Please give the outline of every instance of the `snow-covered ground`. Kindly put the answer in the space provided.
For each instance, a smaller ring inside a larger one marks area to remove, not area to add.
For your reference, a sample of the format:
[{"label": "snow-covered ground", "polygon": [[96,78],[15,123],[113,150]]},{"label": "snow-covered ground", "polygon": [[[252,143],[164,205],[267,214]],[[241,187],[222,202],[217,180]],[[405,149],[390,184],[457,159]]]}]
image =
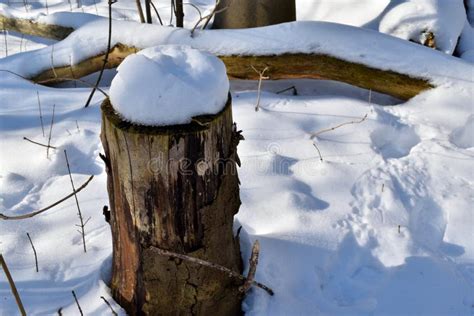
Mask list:
[{"label": "snow-covered ground", "polygon": [[[241,239],[244,262],[248,259],[251,244],[257,239],[261,242],[261,255],[256,279],[272,287],[276,294],[272,298],[259,289],[252,289],[244,302],[244,310],[250,315],[469,315],[474,314],[474,94],[474,66],[421,47],[418,60],[436,60],[432,70],[440,86],[405,103],[383,95],[367,91],[340,83],[314,80],[264,81],[259,111],[255,112],[257,82],[251,81],[231,81],[234,118],[246,139],[239,145],[242,206],[236,218],[235,227],[243,226]],[[43,315],[55,314],[61,306],[64,315],[79,315],[70,290],[75,290],[85,315],[109,315],[110,310],[100,297],[104,296],[118,313],[125,314],[113,301],[106,285],[110,276],[112,246],[109,227],[102,215],[102,206],[108,204],[104,166],[98,155],[102,150],[99,138],[101,95],[97,93],[89,109],[83,108],[90,89],[76,87],[49,88],[33,84],[8,73],[1,73],[0,81],[0,213],[21,214],[46,206],[72,192],[63,151],[67,151],[76,188],[91,175],[96,175],[89,186],[77,195],[85,218],[92,217],[85,229],[88,252],[84,253],[76,225],[79,221],[75,201],[71,199],[35,218],[18,221],[0,221],[0,249],[10,268],[28,313]],[[359,20],[349,21],[342,10],[315,0],[330,21],[339,14],[339,22],[361,26],[377,19],[386,8],[382,5],[353,8],[364,13]],[[9,54],[49,46],[52,41],[10,33],[6,36]],[[4,274],[0,272],[0,316],[16,315],[18,311]],[[114,12],[124,20],[136,18],[133,2],[118,1]],[[55,112],[51,144],[59,148],[47,154],[46,149],[22,140],[26,137],[47,144],[53,107]],[[84,12],[106,14],[103,3],[82,0]],[[68,2],[48,1],[48,12],[70,10]],[[347,122],[360,121],[366,114],[368,119],[311,137],[314,133]],[[39,273],[35,271],[34,257],[26,232],[31,236],[38,253]],[[45,10],[44,2],[32,3],[29,12]],[[108,71],[102,84],[106,90],[115,72]],[[299,95],[276,92],[294,85]],[[43,136],[37,99],[39,94],[44,130]],[[401,66],[399,60],[385,67]],[[163,0],[157,8],[167,8]],[[25,11],[21,2],[16,7]],[[359,1],[340,1],[351,4]],[[211,1],[202,1],[207,7]]]}]

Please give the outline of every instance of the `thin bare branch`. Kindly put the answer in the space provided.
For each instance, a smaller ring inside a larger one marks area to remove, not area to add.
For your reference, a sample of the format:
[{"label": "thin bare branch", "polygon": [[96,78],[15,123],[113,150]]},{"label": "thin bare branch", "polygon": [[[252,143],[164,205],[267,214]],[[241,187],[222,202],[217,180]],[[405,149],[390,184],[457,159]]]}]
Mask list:
[{"label": "thin bare branch", "polygon": [[42,113],[41,104],[40,98],[38,90],[37,91],[37,99],[39,111],[40,121],[42,130],[42,134],[44,138],[45,136],[44,129],[44,125]]},{"label": "thin bare branch", "polygon": [[[218,270],[227,274],[231,277],[234,277],[241,280],[245,281],[248,279],[242,275],[223,266],[213,263],[200,259],[181,254],[176,253],[158,248],[153,246],[148,248],[163,256],[185,260],[190,262],[211,268]],[[266,291],[269,295],[273,296],[274,294],[273,290],[266,286],[256,281],[252,281],[252,285],[254,285]]]},{"label": "thin bare branch", "polygon": [[2,254],[0,254],[0,263],[4,271],[15,299],[19,309],[22,316],[26,316],[26,312],[23,305],[19,294],[10,272]]},{"label": "thin bare branch", "polygon": [[0,219],[7,220],[20,220],[30,218],[40,214],[56,206],[74,196],[85,188],[90,182],[93,178],[95,176],[91,175],[86,182],[83,183],[79,188],[63,198],[52,204],[46,207],[36,211],[27,214],[15,216],[8,216],[1,213],[0,214]]},{"label": "thin bare branch", "polygon": [[258,240],[256,240],[253,245],[252,250],[251,256],[249,260],[249,271],[246,279],[244,283],[239,289],[242,293],[246,293],[250,288],[255,278],[256,271],[258,263],[258,259],[260,248],[260,246]]},{"label": "thin bare branch", "polygon": [[258,74],[259,74],[258,90],[257,95],[257,99],[255,109],[256,112],[259,111],[260,104],[261,92],[262,81],[265,80],[269,79],[269,77],[264,76],[265,73],[268,69],[268,67],[265,67],[262,71],[258,71],[252,64],[252,69]]},{"label": "thin bare branch", "polygon": [[367,119],[368,115],[367,113],[364,117],[358,120],[350,121],[342,123],[336,126],[321,130],[317,132],[312,133],[310,137],[312,139],[324,133],[329,132],[344,126],[352,124],[359,124],[363,122]]},{"label": "thin bare branch", "polygon": [[83,316],[83,312],[80,305],[75,292],[76,291],[72,290],[72,294],[73,296],[79,311],[81,316]]},{"label": "thin bare branch", "polygon": [[44,147],[53,149],[57,149],[57,147],[50,145],[46,145],[32,140],[26,137],[23,137],[23,139],[37,145]]},{"label": "thin bare branch", "polygon": [[36,249],[35,248],[29,233],[28,232],[26,233],[33,250],[35,259],[36,272],[39,272],[38,262]]},{"label": "thin bare branch", "polygon": [[104,296],[99,297],[103,300],[110,309],[113,315],[116,316],[118,315],[114,310],[111,305],[108,301]]},{"label": "thin bare branch", "polygon": [[323,163],[323,158],[321,152],[319,148],[316,144],[317,143],[313,143],[313,145],[316,149],[319,155],[321,163],[322,161]]},{"label": "thin bare branch", "polygon": [[46,148],[47,146],[47,158],[49,158],[49,150],[51,147],[51,143],[52,131],[54,123],[55,109],[55,104],[53,104],[53,108],[51,120],[50,129],[49,133],[48,142]]},{"label": "thin bare branch", "polygon": [[[78,218],[79,216],[81,230],[83,245],[84,252],[87,252],[85,238],[85,230],[84,228],[86,224],[84,222],[82,214],[77,196],[77,194],[73,194],[75,199],[78,212]],[[69,176],[71,184],[74,193],[76,191],[75,188],[71,172],[68,158],[66,149],[65,151],[64,149],[64,153],[68,171]]]},{"label": "thin bare branch", "polygon": [[[111,48],[112,28],[112,5],[118,0],[109,0],[108,3],[108,38],[106,54],[105,55],[103,64],[96,83],[91,92],[85,105],[85,107],[88,107],[93,97],[95,92],[98,88],[107,64]],[[137,0],[137,4],[139,4],[141,0]],[[141,9],[141,4],[140,7]]]}]

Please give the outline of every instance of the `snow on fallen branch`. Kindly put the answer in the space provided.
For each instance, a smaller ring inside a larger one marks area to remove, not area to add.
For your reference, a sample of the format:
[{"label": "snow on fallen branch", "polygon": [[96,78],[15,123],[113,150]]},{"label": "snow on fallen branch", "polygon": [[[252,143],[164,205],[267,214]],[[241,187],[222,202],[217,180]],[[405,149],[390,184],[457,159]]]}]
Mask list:
[{"label": "snow on fallen branch", "polygon": [[[465,75],[465,65],[455,59],[431,51],[412,43],[375,32],[343,25],[321,22],[296,22],[250,29],[228,30],[197,30],[192,38],[190,30],[131,22],[114,20],[109,58],[106,68],[116,68],[126,56],[148,47],[167,44],[186,45],[213,53],[218,56],[225,62],[230,78],[258,79],[257,74],[252,73],[251,65],[259,69],[269,68],[267,75],[272,79],[284,79],[305,78],[337,80],[397,97],[401,99],[408,99],[435,86],[429,82],[439,82],[449,76],[455,78]],[[101,18],[85,24],[59,43],[55,44],[54,71],[58,77],[79,78],[100,70],[107,50],[107,19]],[[10,56],[0,61],[0,68],[13,71],[40,83],[55,83],[54,74],[50,68],[50,53],[47,48]],[[408,57],[400,60],[401,55]],[[473,80],[467,77],[463,80]]]},{"label": "snow on fallen branch", "polygon": [[0,213],[0,219],[7,220],[20,220],[30,218],[40,214],[56,206],[70,198],[74,196],[81,191],[91,182],[94,177],[95,176],[91,175],[86,182],[85,182],[78,188],[68,195],[52,204],[46,207],[36,211],[26,214],[14,216],[8,216],[4,214]]}]

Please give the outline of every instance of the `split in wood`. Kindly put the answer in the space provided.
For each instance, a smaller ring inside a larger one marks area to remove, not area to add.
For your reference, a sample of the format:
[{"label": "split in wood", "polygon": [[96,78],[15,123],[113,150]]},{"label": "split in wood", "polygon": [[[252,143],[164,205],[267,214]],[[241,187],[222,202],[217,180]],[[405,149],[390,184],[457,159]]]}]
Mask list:
[{"label": "split in wood", "polygon": [[[248,279],[242,275],[223,266],[213,263],[200,259],[181,254],[176,253],[155,247],[151,246],[150,249],[163,256],[180,259],[197,264],[218,270],[227,274],[232,277],[239,279],[245,282]],[[273,290],[266,286],[252,279],[251,284],[260,288],[266,291],[269,295],[273,296],[274,294]]]},{"label": "split in wood", "polygon": [[5,260],[4,259],[2,254],[0,254],[0,264],[2,267],[9,283],[12,292],[15,298],[17,305],[22,316],[26,316],[26,312],[25,310],[19,294],[13,279],[7,265]]},{"label": "split in wood", "polygon": [[36,272],[39,272],[38,262],[37,253],[31,238],[28,232],[26,233],[33,250],[35,259]]},{"label": "split in wood", "polygon": [[32,212],[27,214],[14,216],[8,216],[1,213],[0,214],[0,219],[7,220],[20,220],[30,218],[40,214],[56,206],[70,198],[74,196],[86,187],[94,177],[95,176],[91,175],[86,182],[85,182],[77,189],[70,194],[50,205],[37,211]]}]

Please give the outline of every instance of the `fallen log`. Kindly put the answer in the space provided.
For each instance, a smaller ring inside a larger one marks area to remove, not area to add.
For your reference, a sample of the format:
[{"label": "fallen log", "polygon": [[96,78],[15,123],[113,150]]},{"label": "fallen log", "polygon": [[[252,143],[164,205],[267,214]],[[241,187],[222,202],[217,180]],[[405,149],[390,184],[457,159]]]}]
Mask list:
[{"label": "fallen log", "polygon": [[[322,79],[339,81],[392,96],[402,100],[407,100],[426,90],[434,88],[427,78],[419,78],[409,75],[389,70],[375,68],[362,63],[352,62],[328,54],[316,53],[284,53],[275,55],[226,55],[219,56],[226,66],[229,77],[239,79],[258,80],[258,75],[253,68],[258,69],[268,68],[266,73],[272,80],[285,79]],[[33,74],[27,77],[38,84],[53,84],[63,81],[68,78],[77,79],[101,70],[105,52],[96,56],[90,57],[73,65],[65,65],[44,70],[39,73]],[[32,35],[47,36],[47,30],[51,31],[50,37],[62,37],[70,33],[72,29],[59,26],[42,24],[27,20],[6,18],[2,18],[7,21],[6,28]],[[106,68],[116,68],[126,56],[135,53],[141,49],[121,43],[116,43],[110,51]],[[176,40],[176,44],[181,44],[180,40]]]},{"label": "fallen log", "polygon": [[[435,87],[426,79],[413,77],[391,71],[376,69],[360,64],[350,62],[330,56],[321,54],[285,54],[272,56],[218,56],[226,65],[228,77],[235,79],[258,80],[259,76],[252,67],[256,69],[263,69],[268,66],[266,74],[271,80],[288,79],[322,79],[339,81],[363,88],[390,95],[402,100],[407,100],[426,90]],[[54,84],[69,78],[77,79],[100,70],[102,65],[105,53],[85,60],[75,65],[70,65],[47,70],[31,78],[34,82],[42,84]],[[109,69],[117,67],[125,57],[140,50],[135,47],[131,47],[121,44],[117,44],[111,49],[106,67]]]},{"label": "fallen log", "polygon": [[18,32],[23,34],[47,38],[58,40],[61,40],[65,38],[75,30],[70,27],[66,27],[58,25],[39,23],[33,20],[8,17],[0,14],[0,24],[1,28],[6,30]]}]

